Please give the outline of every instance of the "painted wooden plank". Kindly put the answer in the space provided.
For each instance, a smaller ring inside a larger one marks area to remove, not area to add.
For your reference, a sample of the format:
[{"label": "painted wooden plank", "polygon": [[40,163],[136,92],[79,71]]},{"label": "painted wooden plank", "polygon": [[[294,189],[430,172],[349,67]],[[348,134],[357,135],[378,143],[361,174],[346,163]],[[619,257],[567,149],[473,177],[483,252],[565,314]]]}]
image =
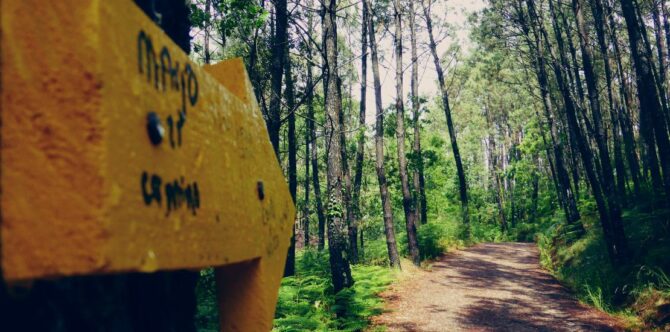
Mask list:
[{"label": "painted wooden plank", "polygon": [[2,271],[6,280],[14,280],[134,271],[149,272],[163,270],[231,266],[218,272],[221,280],[236,276],[225,272],[257,264],[257,286],[263,295],[255,301],[266,308],[254,318],[271,318],[294,219],[295,210],[243,66],[238,59],[204,69],[194,63],[130,1],[68,0],[46,2],[37,0],[1,0],[2,48],[1,210]]}]

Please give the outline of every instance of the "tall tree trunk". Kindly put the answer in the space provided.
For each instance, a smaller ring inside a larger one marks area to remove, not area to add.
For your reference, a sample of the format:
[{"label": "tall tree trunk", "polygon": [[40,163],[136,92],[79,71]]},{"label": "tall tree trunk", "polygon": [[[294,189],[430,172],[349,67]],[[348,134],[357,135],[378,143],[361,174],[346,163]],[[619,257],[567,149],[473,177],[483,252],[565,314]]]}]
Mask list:
[{"label": "tall tree trunk", "polygon": [[328,183],[328,221],[327,225],[329,246],[331,274],[334,292],[336,293],[345,288],[352,286],[354,282],[351,273],[347,252],[347,233],[344,212],[343,182],[344,172],[342,168],[341,138],[340,134],[342,130],[341,124],[342,110],[340,89],[338,87],[338,51],[337,47],[336,0],[322,1],[322,32],[324,36],[324,62],[327,72],[326,81],[327,91],[325,96],[326,126],[326,138],[328,149],[328,169],[327,173]]},{"label": "tall tree trunk", "polygon": [[659,90],[659,94],[666,95],[667,91],[666,70],[667,70],[666,59],[666,51],[663,30],[663,28],[661,24],[659,2],[664,2],[664,0],[659,1],[653,1],[651,5],[652,9],[652,14],[657,54],[659,66],[658,74],[659,83],[661,87]]},{"label": "tall tree trunk", "polygon": [[422,4],[429,38],[429,47],[433,58],[442,97],[442,104],[444,111],[450,138],[452,150],[456,165],[459,182],[459,192],[461,203],[461,210],[463,226],[463,232],[466,238],[470,238],[469,212],[466,177],[459,150],[456,134],[451,115],[448,93],[445,81],[444,74],[437,51],[437,47],[433,32],[432,21],[430,11],[432,0],[428,0],[428,6],[421,0]]},{"label": "tall tree trunk", "polygon": [[417,218],[423,224],[427,224],[427,205],[425,191],[424,164],[421,146],[421,138],[420,134],[421,130],[420,117],[420,104],[418,92],[418,71],[419,73],[418,62],[416,32],[416,13],[414,7],[414,1],[409,1],[409,8],[410,12],[409,16],[410,26],[411,54],[412,63],[411,68],[411,99],[412,105],[414,134],[413,149],[415,162],[413,179],[413,183],[415,198],[415,203]]},{"label": "tall tree trunk", "polygon": [[[574,83],[574,85],[579,97],[579,103],[580,107],[586,107],[585,99],[585,95],[579,69],[579,63],[577,59],[577,52],[573,42],[573,36],[571,32],[571,26],[567,20],[566,16],[563,11],[564,10],[559,10],[558,12],[561,18],[565,32],[566,36],[566,40],[570,54],[571,65],[570,68],[565,68],[569,80]],[[556,33],[561,33],[560,25],[558,23],[555,25],[556,29]]]},{"label": "tall tree trunk", "polygon": [[[607,143],[607,135],[603,125],[603,119],[601,114],[598,87],[598,78],[593,67],[593,58],[589,43],[589,37],[584,20],[582,11],[583,5],[583,0],[572,0],[573,10],[576,17],[583,65],[587,86],[593,124],[596,135],[595,139],[598,149],[602,171],[601,183],[603,192],[606,199],[609,212],[610,221],[615,242],[621,247],[621,243],[625,242],[625,234],[623,228],[623,223],[620,199],[614,183],[615,178],[610,159],[609,150]],[[626,253],[622,253],[622,257],[626,255]]]},{"label": "tall tree trunk", "polygon": [[487,95],[485,104],[484,106],[487,123],[489,131],[487,152],[489,153],[488,158],[490,165],[489,169],[490,173],[492,190],[493,190],[493,196],[498,209],[498,215],[500,219],[500,224],[502,232],[506,232],[508,228],[506,215],[505,214],[499,174],[498,173],[499,169],[498,160],[497,144],[494,135],[494,127],[495,125],[491,115],[489,98]]},{"label": "tall tree trunk", "polygon": [[384,226],[389,260],[391,267],[401,268],[395,235],[393,220],[393,216],[384,165],[384,115],[382,105],[381,82],[379,71],[379,65],[376,40],[375,35],[373,13],[370,0],[364,0],[365,4],[368,8],[369,15],[367,24],[371,55],[371,61],[374,80],[374,87],[376,110],[375,139],[375,164],[379,185],[382,204]]},{"label": "tall tree trunk", "polygon": [[633,0],[620,0],[623,14],[627,26],[631,55],[636,73],[638,96],[640,108],[640,132],[644,139],[653,177],[655,167],[657,169],[656,146],[661,160],[661,167],[663,171],[663,183],[665,190],[667,203],[670,203],[670,144],[663,110],[659,102],[660,98],[655,84],[651,54],[646,49],[642,36],[646,31],[644,23],[639,21],[635,11]]},{"label": "tall tree trunk", "polygon": [[346,134],[347,128],[344,120],[344,116],[340,116],[340,121],[340,146],[342,157],[342,164],[344,184],[343,193],[344,204],[346,217],[346,221],[348,233],[348,256],[350,263],[354,264],[358,263],[357,229],[355,214],[353,205],[352,204],[352,183],[350,171],[348,164],[348,155],[346,147]]},{"label": "tall tree trunk", "polygon": [[[558,64],[554,63],[554,72],[564,103],[565,111],[568,123],[569,129],[575,136],[577,144],[582,160],[587,177],[591,185],[593,194],[598,208],[601,223],[609,255],[613,263],[617,264],[625,259],[627,252],[627,247],[626,240],[622,232],[618,232],[610,217],[610,211],[607,204],[598,175],[594,166],[595,162],[588,143],[580,127],[577,117],[577,112],[568,87]],[[532,0],[526,0],[530,17],[536,28],[541,33],[546,42],[548,39],[546,32],[536,13],[535,6]],[[560,63],[563,67],[567,67],[567,60],[563,52],[559,52]],[[551,14],[555,18],[553,5],[553,1],[549,0]],[[552,54],[551,48],[549,43],[545,43],[548,53]],[[560,49],[563,42],[557,35],[557,43]],[[553,55],[552,59],[557,59]]]},{"label": "tall tree trunk", "polygon": [[[287,43],[285,66],[285,89],[286,105],[289,111],[288,118],[288,174],[289,190],[294,203],[296,202],[297,190],[297,167],[296,152],[295,114],[294,110],[295,104],[295,99],[293,78],[291,68],[291,61]],[[294,222],[292,229],[292,234],[288,251],[287,261],[285,265],[284,276],[291,276],[295,274],[295,242],[296,244],[295,233],[296,226]]]},{"label": "tall tree trunk", "polygon": [[[360,194],[363,171],[363,167],[365,143],[365,134],[366,126],[365,122],[366,114],[367,75],[367,56],[368,48],[367,31],[368,11],[367,7],[363,2],[362,6],[361,41],[361,67],[360,90],[360,100],[357,136],[357,145],[352,197],[352,202],[351,206],[353,215],[358,225],[361,217],[360,208]],[[357,243],[356,232],[350,232],[350,243]],[[358,251],[358,256],[362,256],[362,243]],[[357,233],[362,231],[357,229]]]},{"label": "tall tree trunk", "polygon": [[305,248],[310,247],[310,215],[311,217],[310,205],[310,156],[311,134],[309,128],[305,128],[304,136],[305,142],[305,169],[304,188],[303,227],[303,242]]},{"label": "tall tree trunk", "polygon": [[[325,229],[326,219],[322,199],[318,163],[317,138],[316,133],[314,116],[313,93],[312,89],[308,89],[307,96],[308,118],[308,129],[310,133],[311,149],[312,180],[312,184],[314,188],[314,195],[318,220],[317,233],[318,231],[318,242],[317,246],[318,250],[323,250],[325,247]],[[312,78],[312,69],[311,62],[308,61],[308,85],[313,87]]]},{"label": "tall tree trunk", "polygon": [[409,252],[412,260],[415,265],[420,265],[420,257],[418,243],[416,233],[416,216],[414,206],[414,202],[410,191],[408,174],[407,169],[407,161],[405,153],[405,136],[404,119],[405,115],[403,97],[404,99],[403,87],[402,34],[402,22],[401,5],[400,0],[394,0],[394,8],[395,30],[394,38],[396,63],[396,102],[395,102],[397,126],[396,127],[397,149],[400,176],[403,199],[403,207],[405,214],[406,226]]},{"label": "tall tree trunk", "polygon": [[[326,219],[322,199],[318,163],[317,138],[315,126],[314,98],[313,65],[314,61],[312,48],[310,43],[308,43],[307,56],[307,79],[306,86],[309,87],[306,91],[306,103],[308,112],[306,121],[307,129],[310,137],[308,141],[311,146],[310,150],[311,174],[312,185],[314,189],[314,197],[318,221],[317,230],[318,242],[317,247],[319,251],[325,249],[325,229]],[[313,18],[312,12],[308,10],[307,17],[309,31],[314,31]],[[309,5],[313,4],[310,0]]]},{"label": "tall tree trunk", "polygon": [[282,88],[283,74],[285,70],[285,64],[288,39],[288,21],[287,0],[277,0],[275,3],[275,22],[274,35],[271,52],[272,53],[271,72],[271,88],[270,105],[267,123],[267,127],[270,139],[277,157],[279,160],[279,142],[281,122],[281,108]]},{"label": "tall tree trunk", "polygon": [[[667,7],[665,1],[659,1],[659,3],[663,20],[663,28],[665,36],[665,45],[668,49],[665,49],[665,54],[668,55],[670,54],[670,22],[668,18],[668,12]],[[667,71],[667,68],[664,69]],[[664,83],[667,84],[667,82]]]},{"label": "tall tree trunk", "polygon": [[[545,47],[539,34],[535,31],[533,40],[531,40],[530,23],[526,21],[526,18],[519,4],[517,7],[517,15],[524,31],[527,45],[531,50],[535,50],[535,56],[533,62],[543,105],[544,114],[549,130],[554,161],[554,164],[548,154],[548,157],[552,171],[555,171],[555,176],[558,198],[565,212],[566,222],[570,225],[576,228],[579,233],[583,233],[584,229],[580,220],[581,217],[577,208],[576,198],[571,189],[570,178],[564,162],[563,150],[552,112],[552,100],[549,89],[548,74],[546,70],[547,65],[544,52]],[[546,141],[543,133],[543,139]]]},{"label": "tall tree trunk", "polygon": [[[539,175],[537,171],[533,171],[532,176],[532,189],[531,200],[530,223],[537,223],[537,217],[539,198]],[[539,164],[538,159],[536,156],[536,163]],[[538,169],[540,168],[540,165],[537,165]]]},{"label": "tall tree trunk", "polygon": [[[572,156],[572,168],[575,191],[576,192],[579,185],[579,171],[578,173],[579,163],[576,157],[579,153],[577,138],[574,130],[569,129],[567,118],[563,116],[558,116],[563,128],[568,128],[564,131],[568,133],[569,145],[568,155]],[[563,37],[558,20],[558,16],[554,10],[551,11],[552,21],[552,27],[554,31],[554,36],[558,42],[558,51],[561,56],[563,67],[566,73],[569,73],[570,62],[567,57],[564,45],[562,41]],[[568,204],[568,215],[572,215],[571,219],[575,221],[574,216],[578,216],[576,198],[571,198],[570,181],[561,181],[564,187],[565,196]],[[572,37],[568,34],[570,53],[572,61],[572,66],[574,71],[578,89],[582,89],[582,84],[579,71],[579,65],[576,55],[576,51],[572,43]],[[536,38],[536,44],[540,53],[544,64],[544,50],[539,46],[548,47],[549,43],[548,39],[543,40],[536,30],[535,32]],[[581,90],[580,95],[580,104],[572,99],[573,105],[579,108],[585,107],[584,100],[584,92]],[[557,149],[562,156],[563,152],[562,147],[558,146]],[[567,21],[563,14],[563,24],[568,25]],[[559,139],[557,131],[552,137]],[[583,229],[582,224],[576,225],[581,230]],[[562,176],[559,167],[559,181]],[[565,82],[566,87],[569,89],[569,83]],[[557,159],[557,168],[558,167],[558,157]],[[561,70],[556,68],[553,70]],[[579,126],[577,130],[581,130]],[[567,223],[571,223],[569,219]]]},{"label": "tall tree trunk", "polygon": [[604,0],[602,4],[605,10],[605,14],[608,18],[607,22],[609,30],[610,42],[613,45],[614,57],[617,67],[617,74],[619,82],[619,92],[621,100],[617,114],[617,120],[619,124],[623,138],[625,152],[631,178],[633,182],[635,196],[639,197],[641,193],[641,182],[645,179],[640,173],[639,159],[636,152],[636,148],[632,125],[630,119],[630,99],[624,75],[624,68],[623,68],[617,35],[617,31],[613,16],[612,9],[608,0]]},{"label": "tall tree trunk", "polygon": [[211,19],[212,21],[211,14],[211,0],[205,0],[205,7],[206,23],[204,29],[204,39],[203,43],[204,53],[204,60],[205,64],[210,64],[211,60],[210,47],[209,42],[210,44],[210,37]]},{"label": "tall tree trunk", "polygon": [[621,140],[619,134],[619,129],[618,112],[614,100],[614,93],[612,83],[612,73],[609,56],[608,46],[606,40],[605,31],[604,10],[602,4],[602,0],[591,1],[591,6],[600,52],[603,58],[603,65],[605,73],[608,101],[608,106],[612,128],[612,135],[616,175],[616,184],[617,192],[621,201],[625,201],[626,197],[625,187],[626,175],[621,148]]}]

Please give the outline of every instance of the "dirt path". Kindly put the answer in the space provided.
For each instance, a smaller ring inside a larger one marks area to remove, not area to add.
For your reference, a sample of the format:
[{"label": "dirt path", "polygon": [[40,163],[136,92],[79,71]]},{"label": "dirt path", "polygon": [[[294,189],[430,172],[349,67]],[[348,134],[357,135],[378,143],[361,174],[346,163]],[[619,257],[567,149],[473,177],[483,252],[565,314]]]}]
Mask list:
[{"label": "dirt path", "polygon": [[618,331],[620,326],[617,320],[597,310],[583,306],[548,273],[540,268],[538,250],[534,244],[511,243],[483,244],[449,254],[433,264],[432,272],[422,272],[419,276],[408,279],[384,294],[389,311],[374,319],[375,325],[384,325],[391,331]]}]

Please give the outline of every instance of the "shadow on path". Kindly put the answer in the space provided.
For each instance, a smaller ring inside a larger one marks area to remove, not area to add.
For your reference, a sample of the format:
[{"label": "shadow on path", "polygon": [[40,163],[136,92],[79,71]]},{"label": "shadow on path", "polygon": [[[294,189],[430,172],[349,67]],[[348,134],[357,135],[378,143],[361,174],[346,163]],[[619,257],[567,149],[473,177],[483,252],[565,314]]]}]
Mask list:
[{"label": "shadow on path", "polygon": [[432,271],[406,282],[397,289],[385,295],[390,311],[374,319],[376,323],[386,325],[389,331],[619,331],[620,325],[617,320],[606,314],[580,304],[575,298],[550,275],[539,267],[539,254],[534,244],[516,243],[500,243],[496,244],[482,244],[444,256],[432,266]]}]

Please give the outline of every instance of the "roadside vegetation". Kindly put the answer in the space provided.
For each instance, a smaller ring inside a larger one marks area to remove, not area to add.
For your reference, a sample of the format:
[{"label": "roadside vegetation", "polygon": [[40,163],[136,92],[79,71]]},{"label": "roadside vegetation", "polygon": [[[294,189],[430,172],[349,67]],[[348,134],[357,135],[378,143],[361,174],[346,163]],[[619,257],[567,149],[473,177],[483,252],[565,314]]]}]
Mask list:
[{"label": "roadside vegetation", "polygon": [[[439,0],[287,1],[260,2],[193,0],[191,9],[194,26],[194,58],[205,63],[238,55],[244,58],[280,164],[284,169],[298,212],[274,326],[276,330],[361,330],[381,307],[377,293],[391,283],[402,266],[433,259],[451,248],[487,241],[536,241],[541,249],[543,265],[588,304],[622,316],[636,329],[667,328],[670,310],[668,279],[670,268],[670,116],[669,73],[670,17],[665,1],[603,0],[486,0],[457,25],[452,2]],[[467,30],[468,40],[458,39]]]}]

